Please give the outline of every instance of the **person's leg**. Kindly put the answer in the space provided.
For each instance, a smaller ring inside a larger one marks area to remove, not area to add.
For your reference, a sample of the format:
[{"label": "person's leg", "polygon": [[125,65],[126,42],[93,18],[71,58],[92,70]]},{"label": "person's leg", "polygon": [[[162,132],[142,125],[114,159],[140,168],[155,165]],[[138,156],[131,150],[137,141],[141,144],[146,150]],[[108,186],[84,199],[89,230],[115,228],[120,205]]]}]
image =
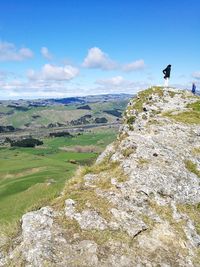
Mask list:
[{"label": "person's leg", "polygon": [[165,81],[164,86],[167,87],[168,87],[169,82],[169,78],[166,78]]}]

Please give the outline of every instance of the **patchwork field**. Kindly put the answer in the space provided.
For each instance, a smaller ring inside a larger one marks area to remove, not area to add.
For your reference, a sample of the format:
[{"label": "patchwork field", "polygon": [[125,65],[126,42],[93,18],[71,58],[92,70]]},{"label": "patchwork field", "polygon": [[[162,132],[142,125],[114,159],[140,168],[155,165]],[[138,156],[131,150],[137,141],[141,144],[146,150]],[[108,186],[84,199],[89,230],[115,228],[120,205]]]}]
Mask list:
[{"label": "patchwork field", "polygon": [[87,132],[71,137],[65,137],[49,138],[43,139],[44,145],[34,148],[10,148],[0,147],[0,209],[1,213],[0,220],[0,227],[2,228],[9,224],[12,224],[16,221],[27,211],[48,204],[50,200],[59,195],[67,179],[70,179],[76,169],[79,165],[90,164],[96,158],[98,154],[105,146],[113,141],[116,137],[116,131],[112,129],[96,130],[92,132]]}]

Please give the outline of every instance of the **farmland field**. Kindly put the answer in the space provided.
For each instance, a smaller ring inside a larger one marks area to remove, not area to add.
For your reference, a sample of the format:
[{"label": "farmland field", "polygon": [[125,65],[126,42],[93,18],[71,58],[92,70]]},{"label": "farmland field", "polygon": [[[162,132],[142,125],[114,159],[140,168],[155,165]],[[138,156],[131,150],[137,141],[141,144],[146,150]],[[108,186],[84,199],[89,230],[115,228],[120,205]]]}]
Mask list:
[{"label": "farmland field", "polygon": [[[37,208],[41,206],[46,205],[54,198],[59,195],[65,183],[74,173],[74,172],[79,165],[89,164],[94,161],[98,154],[104,147],[115,139],[116,135],[116,131],[111,129],[101,131],[85,132],[82,134],[76,135],[72,137],[60,137],[43,139],[44,144],[42,146],[34,148],[17,148],[1,147],[0,152],[0,228],[7,224],[11,224],[20,219],[20,218],[26,211]],[[82,152],[68,151],[64,150],[67,148],[73,148],[74,146],[85,147],[93,146],[97,150],[87,152],[87,149]]]}]

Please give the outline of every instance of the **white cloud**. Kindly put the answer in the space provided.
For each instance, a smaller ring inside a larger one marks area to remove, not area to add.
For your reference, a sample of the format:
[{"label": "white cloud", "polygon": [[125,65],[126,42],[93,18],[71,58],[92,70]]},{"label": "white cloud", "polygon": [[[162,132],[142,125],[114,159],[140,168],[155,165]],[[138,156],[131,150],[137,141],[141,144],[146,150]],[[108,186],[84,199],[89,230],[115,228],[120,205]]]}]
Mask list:
[{"label": "white cloud", "polygon": [[112,77],[108,79],[101,79],[96,81],[97,84],[105,86],[120,86],[129,84],[132,83],[126,80],[121,76],[114,76],[116,77]]},{"label": "white cloud", "polygon": [[70,97],[75,96],[87,95],[91,94],[91,90],[92,89],[87,86],[81,86],[76,84],[72,82],[64,81],[55,81],[33,80],[26,80],[28,81],[14,79],[14,80],[6,82],[7,81],[0,81],[0,99],[21,99],[19,98],[26,99],[49,98],[53,97],[54,98]]},{"label": "white cloud", "polygon": [[1,83],[1,88],[7,90],[19,89],[19,88],[23,87],[24,83],[22,81],[15,79],[14,80],[7,82],[5,82]]},{"label": "white cloud", "polygon": [[18,49],[17,49],[15,45],[11,43],[5,42],[0,41],[0,61],[21,61],[27,59],[29,59],[33,57],[33,53],[30,49],[25,47]]},{"label": "white cloud", "polygon": [[127,93],[132,94],[136,93],[136,91],[147,88],[151,85],[149,82],[144,82],[127,80],[125,79],[121,76],[117,76],[107,79],[101,79],[96,81],[96,83],[100,85],[99,87],[95,88],[95,92],[98,93]]},{"label": "white cloud", "polygon": [[87,68],[97,68],[105,70],[111,70],[116,68],[117,67],[117,63],[110,59],[108,55],[101,50],[101,49],[97,47],[92,47],[94,48],[89,49],[88,53],[85,59],[84,58],[83,66]]},{"label": "white cloud", "polygon": [[122,76],[117,76],[107,79],[103,79],[96,81],[96,86],[95,84],[88,86],[89,85],[78,84],[71,81],[49,80],[24,80],[16,79],[5,81],[0,81],[0,99],[17,99],[21,98],[25,99],[48,98],[69,97],[74,96],[95,95],[99,94],[118,93],[125,93],[134,94],[137,90],[148,88],[149,84],[141,82],[136,81],[136,82],[124,79]]},{"label": "white cloud", "polygon": [[145,64],[143,59],[139,59],[141,60],[137,60],[133,62],[123,65],[122,68],[123,71],[128,72],[139,70],[141,70],[145,68]]},{"label": "white cloud", "polygon": [[41,71],[38,72],[34,70],[29,70],[27,76],[30,80],[44,80],[48,81],[50,80],[59,81],[66,81],[70,80],[74,78],[78,75],[79,71],[77,68],[70,66],[72,65],[58,66],[50,64],[46,64],[42,67]]},{"label": "white cloud", "polygon": [[52,59],[52,55],[49,51],[47,47],[42,47],[40,51],[42,55],[45,59],[50,60]]},{"label": "white cloud", "polygon": [[97,47],[93,47],[88,50],[88,53],[83,62],[82,66],[88,68],[93,68],[105,70],[115,70],[113,69],[121,70],[125,72],[129,72],[133,71],[142,70],[145,68],[145,64],[143,59],[141,59],[125,64],[120,64],[113,60],[109,58],[110,57],[99,48]]},{"label": "white cloud", "polygon": [[196,79],[200,79],[200,71],[196,71],[198,72],[195,72],[191,75]]}]

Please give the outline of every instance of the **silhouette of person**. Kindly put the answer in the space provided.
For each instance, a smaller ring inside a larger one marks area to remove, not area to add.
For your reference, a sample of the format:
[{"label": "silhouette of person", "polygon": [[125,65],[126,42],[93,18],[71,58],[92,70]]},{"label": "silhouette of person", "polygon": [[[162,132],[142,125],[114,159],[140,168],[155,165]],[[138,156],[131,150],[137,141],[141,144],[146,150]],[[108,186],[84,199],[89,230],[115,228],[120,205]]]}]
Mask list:
[{"label": "silhouette of person", "polygon": [[170,76],[171,69],[171,65],[168,65],[163,71],[165,82],[164,86],[168,87],[169,80]]},{"label": "silhouette of person", "polygon": [[192,85],[192,93],[195,94],[196,92],[196,86],[194,82]]}]

